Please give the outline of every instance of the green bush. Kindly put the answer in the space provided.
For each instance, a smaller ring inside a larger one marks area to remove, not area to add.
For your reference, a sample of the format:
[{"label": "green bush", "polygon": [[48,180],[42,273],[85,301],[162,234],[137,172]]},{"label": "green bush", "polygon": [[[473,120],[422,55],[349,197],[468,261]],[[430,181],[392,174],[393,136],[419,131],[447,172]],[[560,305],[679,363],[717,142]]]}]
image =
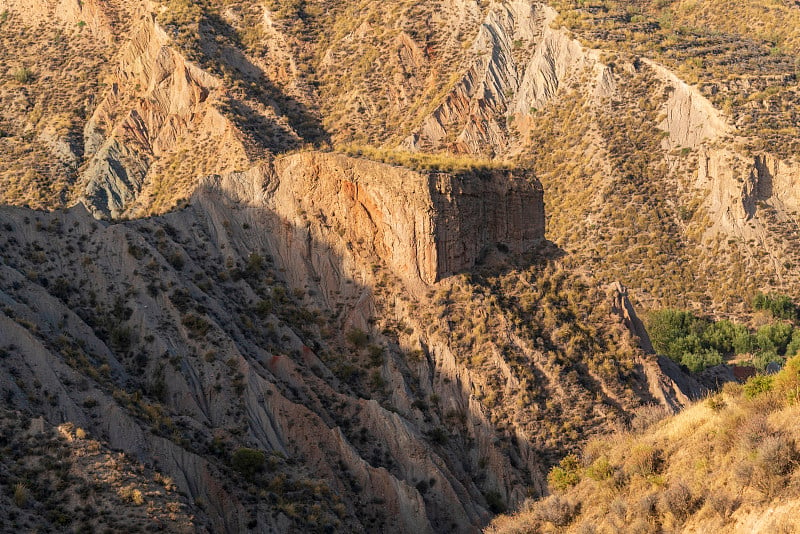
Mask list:
[{"label": "green bush", "polygon": [[750,334],[745,326],[741,324],[736,324],[726,320],[722,320],[708,326],[704,333],[704,338],[709,345],[720,353],[724,354],[733,352],[738,354],[745,353],[750,351]]},{"label": "green bush", "polygon": [[759,375],[750,378],[744,385],[743,388],[744,394],[746,398],[751,399],[756,397],[764,393],[771,391],[773,388],[774,376],[767,376]]},{"label": "green bush", "polygon": [[754,299],[752,304],[754,309],[761,310],[769,310],[774,317],[778,318],[794,320],[798,320],[798,308],[788,296],[775,294],[768,294],[758,293]]},{"label": "green bush", "polygon": [[[727,356],[756,353],[754,363],[761,371],[771,361],[781,361],[783,355],[791,356],[800,351],[800,329],[795,329],[791,324],[781,321],[763,326],[753,335],[746,326],[725,320],[715,322],[707,319],[697,317],[688,311],[666,309],[651,313],[648,318],[647,328],[656,351],[687,367],[691,372],[697,372],[709,367],[721,364]],[[778,310],[784,310],[787,305],[781,304]]]},{"label": "green bush", "polygon": [[764,350],[774,350],[777,354],[781,355],[785,354],[788,345],[793,336],[793,328],[790,324],[784,323],[773,323],[775,324],[766,325],[760,328],[756,333],[755,340],[758,347]]},{"label": "green bush", "polygon": [[691,372],[698,372],[709,367],[721,364],[723,360],[721,354],[714,349],[710,348],[701,348],[694,352],[685,352],[681,359],[681,364],[685,365]]},{"label": "green bush", "polygon": [[242,447],[236,450],[233,454],[231,460],[231,464],[234,469],[248,478],[263,470],[266,462],[266,455],[263,451],[255,449]]},{"label": "green bush", "polygon": [[752,362],[753,366],[760,371],[764,371],[769,363],[774,362],[783,363],[783,358],[779,356],[774,350],[766,350],[758,353],[753,357]]},{"label": "green bush", "polygon": [[696,317],[690,312],[671,309],[665,309],[650,314],[647,323],[648,333],[655,349],[659,353],[667,356],[674,360],[679,361],[684,351],[676,352],[678,348],[674,346],[676,342],[689,336],[696,328]]},{"label": "green bush", "polygon": [[607,457],[601,457],[594,461],[586,470],[586,476],[594,480],[599,481],[605,480],[611,477],[613,473],[613,470]]},{"label": "green bush", "polygon": [[33,80],[33,72],[29,69],[25,67],[21,67],[23,68],[16,69],[13,74],[14,79],[18,82],[23,84],[27,84]]},{"label": "green bush", "polygon": [[548,475],[548,485],[552,491],[563,491],[575,485],[580,481],[579,468],[580,465],[578,459],[575,455],[570,454],[561,460],[558,466],[553,467]]},{"label": "green bush", "polygon": [[795,329],[792,334],[792,337],[786,348],[785,355],[788,359],[796,355],[800,352],[800,329]]}]

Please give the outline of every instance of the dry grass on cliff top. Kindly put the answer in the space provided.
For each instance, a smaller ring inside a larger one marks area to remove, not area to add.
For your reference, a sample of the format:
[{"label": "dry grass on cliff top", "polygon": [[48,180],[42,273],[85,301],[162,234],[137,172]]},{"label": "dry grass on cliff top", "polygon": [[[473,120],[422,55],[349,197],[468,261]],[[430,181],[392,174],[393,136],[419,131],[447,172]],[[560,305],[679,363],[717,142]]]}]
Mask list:
[{"label": "dry grass on cliff top", "polygon": [[796,515],[800,499],[800,456],[797,449],[800,430],[795,423],[800,415],[800,356],[788,361],[786,368],[774,377],[757,376],[743,386],[728,384],[720,393],[690,407],[680,414],[648,424],[648,416],[635,419],[631,430],[588,442],[580,456],[568,456],[548,477],[551,496],[529,503],[517,515],[498,517],[486,532],[493,534],[532,532],[711,532],[751,531],[796,532]]},{"label": "dry grass on cliff top", "polygon": [[449,153],[433,153],[413,152],[396,149],[380,148],[362,145],[347,144],[336,147],[338,151],[353,157],[363,157],[384,163],[409,168],[416,171],[457,173],[466,172],[475,172],[497,170],[506,170],[518,167],[502,160],[486,159],[465,155],[460,155]]}]

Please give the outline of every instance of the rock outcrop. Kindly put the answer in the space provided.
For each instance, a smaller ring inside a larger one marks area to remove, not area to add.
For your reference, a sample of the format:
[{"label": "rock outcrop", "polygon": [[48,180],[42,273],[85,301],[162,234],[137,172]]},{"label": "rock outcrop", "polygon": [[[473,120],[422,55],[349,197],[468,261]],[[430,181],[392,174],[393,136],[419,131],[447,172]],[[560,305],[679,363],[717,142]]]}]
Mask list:
[{"label": "rock outcrop", "polygon": [[[199,176],[216,172],[228,172],[248,161],[232,123],[215,108],[214,100],[220,98],[223,92],[220,81],[186,59],[172,47],[170,36],[150,17],[142,22],[118,57],[118,67],[108,91],[85,126],[85,154],[88,161],[82,175],[84,200],[99,215],[119,216],[136,203],[147,205],[155,201],[152,197],[165,194],[163,190],[177,185],[157,178],[158,169],[150,169],[154,163],[164,164],[176,155],[193,154],[190,160],[174,164],[169,173],[178,173],[180,167],[192,166],[192,182]],[[167,202],[174,201],[181,192],[169,191]],[[182,184],[183,195],[188,196],[192,189],[191,184]]]},{"label": "rock outcrop", "polygon": [[637,361],[637,371],[642,375],[642,382],[648,385],[650,394],[656,403],[666,407],[672,412],[676,413],[693,402],[700,399],[708,390],[693,378],[685,374],[675,362],[662,355],[656,355],[644,324],[638,316],[628,297],[627,289],[617,281],[609,288],[612,302],[612,312],[618,316],[637,341],[639,345],[646,354]]},{"label": "rock outcrop", "polygon": [[571,77],[586,70],[591,73],[594,95],[599,98],[613,94],[614,86],[608,67],[602,64],[596,51],[586,51],[579,42],[571,38],[562,30],[550,27],[557,13],[543,4],[514,1],[492,5],[469,51],[475,58],[467,71],[433,112],[404,143],[406,148],[424,150],[448,150],[476,154],[504,154],[517,144],[509,130],[511,123],[523,136],[531,124],[531,115],[554,97],[561,86]]},{"label": "rock outcrop", "polygon": [[677,77],[674,73],[653,61],[645,59],[644,63],[649,66],[658,77],[668,88],[669,96],[664,109],[665,119],[657,126],[670,135],[665,137],[662,143],[665,150],[670,151],[678,148],[685,149],[695,149],[706,143],[712,142],[730,133],[731,129],[720,111],[715,108],[698,90]]},{"label": "rock outcrop", "polygon": [[764,262],[761,256],[766,256],[778,279],[785,283],[796,279],[795,265],[800,264],[800,217],[800,196],[797,192],[800,185],[800,166],[796,162],[780,160],[767,154],[745,155],[729,149],[711,148],[700,152],[697,179],[697,188],[704,193],[703,206],[707,211],[710,223],[705,233],[706,240],[718,236],[744,243],[748,255],[763,266]]},{"label": "rock outcrop", "polygon": [[327,225],[337,230],[348,242],[364,247],[384,260],[399,277],[410,282],[415,280],[431,284],[454,273],[471,268],[489,248],[499,247],[508,252],[517,253],[525,251],[536,241],[544,238],[544,209],[542,188],[533,176],[517,176],[511,171],[469,171],[457,174],[417,172],[402,168],[330,153],[307,153],[278,158],[265,186],[271,193],[266,203],[275,212],[299,227],[313,221],[315,227]]}]

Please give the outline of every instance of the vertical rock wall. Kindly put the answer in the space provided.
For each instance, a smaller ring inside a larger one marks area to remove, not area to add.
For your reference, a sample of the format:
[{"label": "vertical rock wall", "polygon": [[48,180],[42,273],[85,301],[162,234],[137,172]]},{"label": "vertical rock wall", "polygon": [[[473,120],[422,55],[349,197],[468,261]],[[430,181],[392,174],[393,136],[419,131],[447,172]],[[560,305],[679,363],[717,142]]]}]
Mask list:
[{"label": "vertical rock wall", "polygon": [[324,153],[303,153],[275,160],[277,188],[268,201],[275,212],[292,222],[304,225],[310,220],[318,220],[321,224],[332,228],[354,246],[375,254],[391,266],[397,275],[409,282],[433,283],[456,272],[473,267],[485,251],[494,248],[514,253],[522,252],[544,236],[544,210],[542,189],[536,178],[519,176],[507,171],[487,171],[458,174],[436,173],[427,174],[371,161]]}]

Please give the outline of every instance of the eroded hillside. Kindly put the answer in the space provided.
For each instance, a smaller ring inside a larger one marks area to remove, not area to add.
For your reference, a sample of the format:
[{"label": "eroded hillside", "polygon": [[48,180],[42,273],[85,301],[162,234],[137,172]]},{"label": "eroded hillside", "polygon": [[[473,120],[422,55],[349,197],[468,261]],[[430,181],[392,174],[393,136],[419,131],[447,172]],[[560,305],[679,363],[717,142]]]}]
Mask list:
[{"label": "eroded hillside", "polygon": [[[545,493],[548,468],[593,436],[617,429],[643,404],[678,409],[705,391],[674,364],[653,355],[632,303],[650,310],[670,305],[742,319],[755,290],[795,291],[800,261],[796,149],[796,37],[782,21],[794,21],[796,8],[772,6],[773,17],[751,36],[712,7],[638,4],[460,0],[371,2],[211,0],[191,1],[0,0],[0,201],[1,242],[0,386],[9,407],[57,426],[67,421],[136,462],[144,485],[169,476],[183,495],[163,504],[193,517],[192,528],[219,531],[477,531],[497,513]],[[56,524],[67,508],[35,498]],[[756,7],[744,3],[743,14],[758,18]],[[151,529],[146,517],[130,523]],[[17,529],[29,515],[10,519]]]},{"label": "eroded hillside", "polygon": [[[671,381],[635,344],[611,298],[559,266],[558,251],[542,241],[542,196],[525,179],[515,182],[503,173],[453,175],[422,174],[337,155],[314,153],[288,156],[249,172],[208,179],[185,208],[160,217],[120,223],[96,222],[83,207],[49,213],[3,207],[3,391],[12,407],[71,422],[169,477],[195,501],[194,513],[217,529],[240,530],[252,522],[262,530],[309,529],[461,531],[476,529],[494,513],[542,491],[546,466],[587,435],[611,429],[642,402],[687,402],[683,394],[662,388]],[[469,222],[493,209],[519,214],[513,227],[503,218],[476,233]],[[235,453],[243,447],[263,451],[264,461],[251,471],[236,470]],[[433,281],[470,265],[475,273]],[[507,263],[515,251],[528,254],[519,266]],[[420,180],[428,188],[390,189]]]}]

